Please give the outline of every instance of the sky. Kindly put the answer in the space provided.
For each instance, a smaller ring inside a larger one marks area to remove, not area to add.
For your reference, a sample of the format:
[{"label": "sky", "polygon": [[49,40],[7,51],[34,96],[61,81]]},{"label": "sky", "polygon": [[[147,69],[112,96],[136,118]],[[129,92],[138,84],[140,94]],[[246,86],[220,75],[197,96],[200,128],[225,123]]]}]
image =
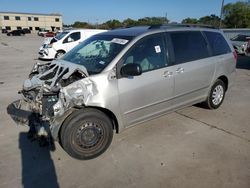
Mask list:
[{"label": "sky", "polygon": [[[185,18],[190,17],[195,18],[199,18],[203,16],[214,14],[220,16],[221,0],[189,0],[185,1],[177,0],[111,0],[92,0],[88,1],[78,0],[0,0],[0,11],[17,12],[42,13],[61,13],[63,16],[63,20],[64,24],[71,24],[77,21],[81,21],[93,23],[101,23],[111,19],[117,19],[121,21],[127,18],[137,19],[145,17],[160,16],[165,17],[167,12],[167,18],[172,22],[181,22]],[[235,2],[238,0],[225,0],[225,4]]]}]

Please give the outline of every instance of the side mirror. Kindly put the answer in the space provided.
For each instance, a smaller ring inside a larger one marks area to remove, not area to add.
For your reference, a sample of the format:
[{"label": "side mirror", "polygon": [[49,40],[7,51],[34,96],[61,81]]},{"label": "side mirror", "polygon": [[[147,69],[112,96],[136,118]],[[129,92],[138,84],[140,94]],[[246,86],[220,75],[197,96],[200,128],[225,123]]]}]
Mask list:
[{"label": "side mirror", "polygon": [[138,76],[142,74],[142,69],[140,65],[135,63],[130,63],[126,65],[125,65],[122,67],[120,72],[123,77],[134,76]]}]

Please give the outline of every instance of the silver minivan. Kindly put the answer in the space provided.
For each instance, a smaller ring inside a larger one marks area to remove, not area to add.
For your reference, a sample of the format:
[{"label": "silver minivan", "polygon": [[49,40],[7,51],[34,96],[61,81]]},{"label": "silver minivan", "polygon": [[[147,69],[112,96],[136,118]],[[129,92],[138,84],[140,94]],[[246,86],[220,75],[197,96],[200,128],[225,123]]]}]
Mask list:
[{"label": "silver minivan", "polygon": [[[44,64],[35,64],[28,78],[24,83],[22,91],[23,99],[16,102],[9,106],[8,111],[17,122],[30,126],[29,134],[58,141],[67,153],[74,158],[86,160],[94,158],[102,154],[109,146],[112,140],[113,132],[119,133],[127,128],[183,107],[203,102],[209,109],[216,109],[222,104],[226,92],[231,85],[235,74],[237,55],[230,43],[219,29],[194,26],[174,25],[164,26],[147,26],[113,30],[93,36],[77,46],[60,59]],[[20,113],[12,114],[12,109],[26,111],[26,116],[21,116]]]}]

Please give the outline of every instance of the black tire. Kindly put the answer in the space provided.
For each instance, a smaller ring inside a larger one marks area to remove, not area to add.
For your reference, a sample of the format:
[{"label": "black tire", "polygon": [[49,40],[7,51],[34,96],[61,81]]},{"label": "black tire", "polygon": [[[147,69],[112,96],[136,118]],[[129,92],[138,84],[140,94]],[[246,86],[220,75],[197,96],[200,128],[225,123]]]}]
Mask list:
[{"label": "black tire", "polygon": [[57,51],[57,52],[55,56],[55,59],[59,59],[61,57],[65,54],[65,52],[61,50]]},{"label": "black tire", "polygon": [[60,133],[60,141],[63,148],[71,157],[82,160],[87,160],[92,159],[97,157],[106,151],[112,141],[113,135],[113,128],[111,120],[102,112],[98,110],[94,109],[83,109],[75,112],[68,117],[63,124]]},{"label": "black tire", "polygon": [[[210,109],[216,109],[220,107],[224,100],[226,91],[225,83],[221,80],[219,79],[215,81],[215,82],[211,88],[210,93],[209,91],[209,95],[207,99],[204,103],[207,108]],[[215,100],[215,94],[216,90],[220,89],[222,93],[219,95],[218,96],[217,100]]]}]

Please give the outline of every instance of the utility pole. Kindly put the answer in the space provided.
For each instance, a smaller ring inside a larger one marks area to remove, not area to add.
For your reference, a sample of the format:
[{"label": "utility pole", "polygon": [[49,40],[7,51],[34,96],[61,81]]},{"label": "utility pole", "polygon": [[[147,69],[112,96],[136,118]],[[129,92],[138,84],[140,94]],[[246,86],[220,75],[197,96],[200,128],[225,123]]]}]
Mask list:
[{"label": "utility pole", "polygon": [[221,8],[220,19],[220,23],[219,28],[221,28],[222,24],[223,11],[224,5],[224,0],[222,0]]},{"label": "utility pole", "polygon": [[166,19],[166,24],[168,24],[168,17],[167,19],[168,16],[167,11],[165,15]]}]

